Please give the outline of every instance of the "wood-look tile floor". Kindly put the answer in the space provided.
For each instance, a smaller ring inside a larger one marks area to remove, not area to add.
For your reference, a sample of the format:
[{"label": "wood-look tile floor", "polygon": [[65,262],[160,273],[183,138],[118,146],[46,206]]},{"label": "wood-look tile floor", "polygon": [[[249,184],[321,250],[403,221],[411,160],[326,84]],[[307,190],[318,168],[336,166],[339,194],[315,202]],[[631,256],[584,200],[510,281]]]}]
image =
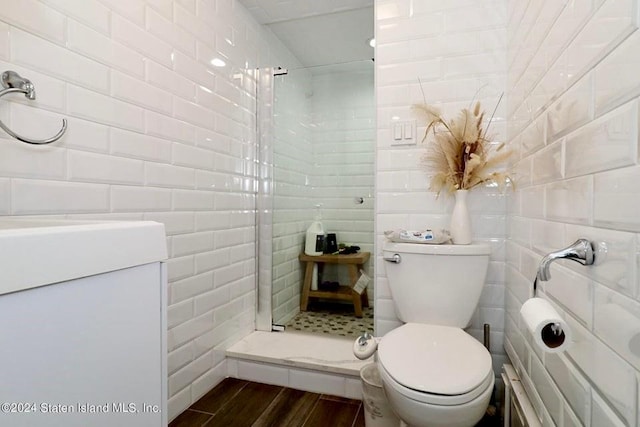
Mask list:
[{"label": "wood-look tile floor", "polygon": [[278,426],[295,427],[365,427],[364,414],[361,401],[301,391],[283,387],[257,383],[231,378],[227,378],[170,423],[168,427],[274,427]]},{"label": "wood-look tile floor", "polygon": [[[321,427],[365,427],[364,410],[361,401],[303,391],[231,378],[227,378],[169,424],[169,427]],[[499,418],[486,416],[476,427],[498,427],[503,425]]]}]

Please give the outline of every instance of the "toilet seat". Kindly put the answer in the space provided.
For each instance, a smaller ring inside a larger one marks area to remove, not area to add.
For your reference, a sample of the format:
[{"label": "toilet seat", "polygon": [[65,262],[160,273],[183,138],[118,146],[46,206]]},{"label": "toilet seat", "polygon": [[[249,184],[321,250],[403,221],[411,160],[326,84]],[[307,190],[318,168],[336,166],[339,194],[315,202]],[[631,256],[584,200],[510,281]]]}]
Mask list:
[{"label": "toilet seat", "polygon": [[485,392],[489,386],[493,388],[495,379],[492,371],[480,385],[473,390],[467,393],[458,395],[441,395],[417,391],[403,386],[393,379],[380,363],[379,365],[380,373],[384,383],[393,387],[399,393],[409,399],[422,403],[443,406],[449,406],[462,405],[472,401]]},{"label": "toilet seat", "polygon": [[378,357],[381,375],[386,378],[386,382],[404,396],[413,400],[440,405],[459,405],[470,401],[483,393],[493,382],[494,376],[490,354],[482,344],[459,328],[415,323],[408,323],[384,335],[378,346]]}]

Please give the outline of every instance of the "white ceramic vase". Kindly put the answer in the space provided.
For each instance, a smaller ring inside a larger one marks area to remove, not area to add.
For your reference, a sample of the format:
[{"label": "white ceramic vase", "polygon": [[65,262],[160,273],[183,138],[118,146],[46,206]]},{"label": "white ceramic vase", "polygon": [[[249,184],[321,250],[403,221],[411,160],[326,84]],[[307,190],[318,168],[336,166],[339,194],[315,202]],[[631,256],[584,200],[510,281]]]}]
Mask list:
[{"label": "white ceramic vase", "polygon": [[454,244],[466,245],[471,243],[471,222],[467,204],[467,200],[468,190],[457,190],[455,193],[455,205],[451,217],[450,230],[451,236]]}]

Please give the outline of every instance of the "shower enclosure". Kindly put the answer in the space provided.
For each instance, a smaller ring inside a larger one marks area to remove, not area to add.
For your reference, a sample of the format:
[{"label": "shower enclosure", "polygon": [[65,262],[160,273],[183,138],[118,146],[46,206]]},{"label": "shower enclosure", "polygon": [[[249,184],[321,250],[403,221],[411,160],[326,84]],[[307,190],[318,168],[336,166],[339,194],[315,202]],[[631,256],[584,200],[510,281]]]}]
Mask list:
[{"label": "shower enclosure", "polygon": [[[306,229],[314,219],[319,205],[325,232],[336,233],[338,242],[360,246],[362,251],[373,251],[373,239],[375,123],[375,107],[373,62],[369,60],[326,66],[289,69],[263,69],[259,71],[257,97],[259,178],[257,223],[259,284],[257,326],[259,330],[271,330],[273,324],[285,324],[299,312],[301,287],[304,271],[297,257],[303,250]],[[341,270],[327,265],[322,272],[322,281],[348,282]],[[364,269],[373,277],[373,260]],[[373,289],[369,288],[369,296],[373,305]]]}]

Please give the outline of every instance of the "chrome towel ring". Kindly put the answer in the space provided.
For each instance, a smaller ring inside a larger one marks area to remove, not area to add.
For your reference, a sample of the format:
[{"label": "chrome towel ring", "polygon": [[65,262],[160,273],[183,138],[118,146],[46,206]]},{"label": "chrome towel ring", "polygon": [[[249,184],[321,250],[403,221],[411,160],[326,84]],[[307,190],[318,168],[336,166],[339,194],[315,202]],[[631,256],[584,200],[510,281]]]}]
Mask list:
[{"label": "chrome towel ring", "polygon": [[[2,73],[1,80],[2,85],[5,89],[0,92],[0,98],[11,93],[23,93],[25,97],[31,100],[35,100],[36,96],[35,87],[31,81],[22,77],[17,73],[13,71],[6,71]],[[10,129],[0,120],[0,127],[9,135],[25,143],[37,145],[48,144],[56,141],[62,137],[66,131],[67,127],[67,120],[63,119],[62,127],[57,134],[50,138],[42,140],[37,140],[21,136],[17,134]]]}]

